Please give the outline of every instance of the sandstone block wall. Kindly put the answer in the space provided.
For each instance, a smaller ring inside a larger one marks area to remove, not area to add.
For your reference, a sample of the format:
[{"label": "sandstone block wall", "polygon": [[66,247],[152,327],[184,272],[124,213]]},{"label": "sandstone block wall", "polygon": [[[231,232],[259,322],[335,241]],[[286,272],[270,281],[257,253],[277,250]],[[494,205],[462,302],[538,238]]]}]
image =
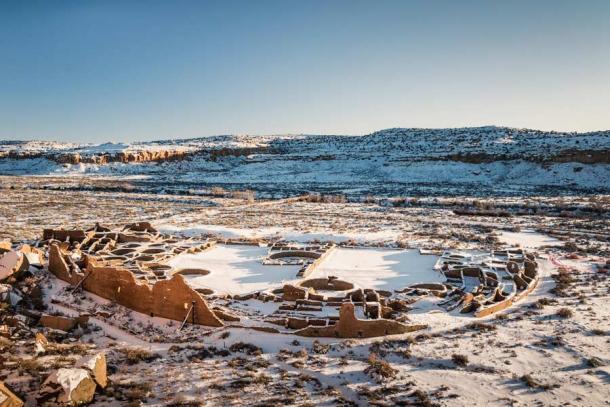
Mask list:
[{"label": "sandstone block wall", "polygon": [[86,266],[83,271],[76,270],[74,265],[69,264],[65,255],[57,244],[51,244],[49,258],[49,270],[59,278],[73,285],[79,284],[86,277],[82,285],[83,289],[141,313],[181,321],[185,318],[190,307],[194,304],[196,324],[219,327],[223,325],[222,321],[214,314],[203,297],[186,283],[181,275],[174,275],[170,280],[160,281],[153,285],[138,281],[130,271],[119,267],[100,265],[92,257],[87,257]]},{"label": "sandstone block wall", "polygon": [[423,329],[427,327],[426,325],[406,325],[397,321],[383,319],[369,320],[361,320],[355,317],[354,303],[345,303],[341,305],[340,314],[340,319],[335,325],[322,327],[310,326],[295,332],[297,335],[309,337],[328,337],[351,338],[366,338],[397,334],[401,334]]}]

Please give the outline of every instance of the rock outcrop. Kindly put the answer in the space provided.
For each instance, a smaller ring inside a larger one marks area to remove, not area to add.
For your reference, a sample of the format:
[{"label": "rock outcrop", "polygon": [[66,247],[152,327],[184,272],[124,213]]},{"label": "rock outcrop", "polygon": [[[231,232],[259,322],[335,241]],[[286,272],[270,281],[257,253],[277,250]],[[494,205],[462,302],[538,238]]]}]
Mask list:
[{"label": "rock outcrop", "polygon": [[60,368],[52,373],[44,382],[41,389],[40,396],[41,400],[54,400],[60,403],[67,403],[75,405],[90,403],[93,399],[96,388],[96,383],[89,374],[87,370],[82,368]]}]

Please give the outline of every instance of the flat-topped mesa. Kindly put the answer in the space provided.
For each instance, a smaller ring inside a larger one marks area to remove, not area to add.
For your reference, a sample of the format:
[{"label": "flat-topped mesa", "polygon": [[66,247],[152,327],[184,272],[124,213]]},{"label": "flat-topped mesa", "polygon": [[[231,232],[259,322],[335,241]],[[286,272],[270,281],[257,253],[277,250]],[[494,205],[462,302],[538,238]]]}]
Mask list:
[{"label": "flat-topped mesa", "polygon": [[105,164],[117,162],[120,163],[129,163],[152,162],[180,160],[184,159],[189,156],[190,152],[183,150],[140,150],[138,151],[123,151],[115,153],[87,154],[81,154],[76,152],[72,153],[62,153],[48,156],[47,158],[62,164]]}]

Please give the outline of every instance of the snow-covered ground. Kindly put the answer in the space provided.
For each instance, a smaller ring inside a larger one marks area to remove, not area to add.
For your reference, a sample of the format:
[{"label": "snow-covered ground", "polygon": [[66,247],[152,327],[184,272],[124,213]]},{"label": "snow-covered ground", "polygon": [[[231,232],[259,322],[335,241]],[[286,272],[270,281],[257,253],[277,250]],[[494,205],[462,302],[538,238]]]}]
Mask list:
[{"label": "snow-covered ground", "polygon": [[[309,190],[323,191],[398,194],[417,187],[432,190],[454,186],[462,191],[497,190],[527,191],[550,187],[576,191],[591,189],[610,191],[610,165],[606,156],[610,145],[610,131],[589,133],[557,133],[495,127],[460,129],[390,129],[364,136],[329,136],[301,135],[255,136],[235,135],[129,144],[125,143],[107,143],[96,145],[79,145],[44,142],[0,142],[0,175],[60,175],[117,177],[142,176],[156,183],[184,190],[203,186],[220,185],[230,188],[245,188],[275,192],[305,192]],[[69,153],[85,156],[160,149],[193,153],[184,160],[163,162],[62,164],[51,161],[59,155]],[[34,154],[32,158],[18,159],[1,157],[10,153]],[[234,153],[218,153],[224,149],[233,149]]]},{"label": "snow-covered ground", "polygon": [[196,288],[209,288],[219,293],[236,294],[243,294],[267,289],[278,286],[282,286],[284,282],[295,280],[299,266],[266,266],[262,264],[262,259],[267,253],[267,248],[255,246],[235,245],[219,245],[209,250],[194,254],[180,254],[167,263],[175,268],[190,269],[202,269],[210,271],[210,274],[203,276],[185,276],[190,285]]},{"label": "snow-covered ground", "polygon": [[390,229],[377,232],[365,232],[353,231],[339,232],[327,230],[309,231],[300,231],[292,228],[272,227],[274,226],[254,228],[238,228],[219,225],[198,224],[192,224],[185,228],[169,223],[165,220],[155,224],[155,228],[164,233],[175,234],[189,237],[209,234],[227,239],[234,238],[244,237],[252,239],[262,239],[275,240],[280,239],[292,242],[307,243],[317,241],[331,241],[337,243],[349,241],[373,243],[396,239],[400,233],[394,229]]},{"label": "snow-covered ground", "polygon": [[545,234],[536,232],[531,230],[523,230],[525,231],[517,232],[501,231],[498,237],[499,241],[508,245],[512,246],[535,249],[545,246],[560,246],[564,244],[564,242]]},{"label": "snow-covered ground", "polygon": [[446,280],[441,273],[432,270],[438,256],[422,255],[416,250],[397,250],[361,248],[357,249],[345,248],[336,248],[309,277],[316,278],[334,276],[353,283],[362,288],[372,288],[393,291],[391,290],[404,288],[412,284],[422,282],[441,282]]}]

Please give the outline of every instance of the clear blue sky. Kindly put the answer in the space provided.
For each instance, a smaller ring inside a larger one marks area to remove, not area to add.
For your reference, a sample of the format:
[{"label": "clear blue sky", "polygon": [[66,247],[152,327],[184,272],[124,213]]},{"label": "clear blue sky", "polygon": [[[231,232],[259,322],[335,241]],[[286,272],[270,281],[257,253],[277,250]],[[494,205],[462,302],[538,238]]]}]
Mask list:
[{"label": "clear blue sky", "polygon": [[361,134],[388,127],[452,127],[493,125],[579,131],[610,129],[610,0],[408,1],[289,1],[56,1],[0,1],[0,139],[49,139],[71,141],[125,141],[238,133],[261,134],[282,133]]}]

